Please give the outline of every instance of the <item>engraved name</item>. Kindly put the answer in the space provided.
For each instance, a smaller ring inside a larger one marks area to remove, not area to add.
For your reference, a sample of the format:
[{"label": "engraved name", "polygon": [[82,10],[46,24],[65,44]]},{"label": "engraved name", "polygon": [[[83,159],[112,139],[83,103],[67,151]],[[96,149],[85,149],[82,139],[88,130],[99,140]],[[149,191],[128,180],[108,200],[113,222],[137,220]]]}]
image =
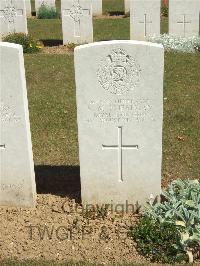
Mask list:
[{"label": "engraved name", "polygon": [[148,118],[147,117],[151,116],[150,112],[152,108],[152,106],[149,99],[142,99],[120,98],[122,99],[118,99],[112,100],[111,99],[105,100],[98,100],[90,101],[88,108],[91,112],[91,116],[90,121],[107,122],[122,123],[126,123],[134,121],[141,122]]},{"label": "engraved name", "polygon": [[13,110],[13,108],[6,105],[2,103],[1,102],[0,109],[0,120],[3,124],[3,122],[13,123],[11,122],[17,123],[21,121],[21,117],[16,115],[16,114]]}]

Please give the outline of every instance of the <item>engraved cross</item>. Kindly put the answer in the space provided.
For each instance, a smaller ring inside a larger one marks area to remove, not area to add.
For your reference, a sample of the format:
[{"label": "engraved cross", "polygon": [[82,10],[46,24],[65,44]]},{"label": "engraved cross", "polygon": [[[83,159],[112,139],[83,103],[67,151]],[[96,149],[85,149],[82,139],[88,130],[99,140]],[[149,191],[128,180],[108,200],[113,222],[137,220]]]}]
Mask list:
[{"label": "engraved cross", "polygon": [[144,37],[148,36],[147,35],[147,26],[148,22],[150,25],[152,22],[153,21],[148,21],[147,18],[147,14],[144,14],[144,21],[140,21],[138,22],[144,24]]},{"label": "engraved cross", "polygon": [[102,145],[102,149],[105,150],[111,150],[113,149],[118,151],[118,177],[120,182],[124,181],[123,180],[122,170],[123,158],[123,150],[127,150],[134,149],[138,150],[139,148],[139,146],[137,145],[123,145],[122,142],[123,142],[122,135],[122,127],[118,127],[118,144],[116,145]]},{"label": "engraved cross", "polygon": [[190,24],[191,22],[191,20],[189,21],[186,20],[186,14],[183,14],[183,18],[182,21],[178,21],[177,23],[179,24],[183,24],[183,28],[184,36],[185,38],[186,28],[186,24]]},{"label": "engraved cross", "polygon": [[74,3],[70,9],[67,9],[63,10],[63,15],[66,16],[70,16],[74,21],[74,36],[76,37],[80,37],[80,29],[81,17],[85,16],[89,16],[91,11],[89,10],[91,9],[85,9],[80,6],[80,4],[79,0],[75,3]]},{"label": "engraved cross", "polygon": [[6,5],[4,8],[5,9],[0,10],[0,18],[3,18],[7,23],[8,21],[8,26],[9,32],[14,32],[15,30],[15,25],[14,27],[15,21],[15,20],[18,16],[22,16],[23,14],[23,9],[16,9],[13,3],[13,0],[7,0]]}]

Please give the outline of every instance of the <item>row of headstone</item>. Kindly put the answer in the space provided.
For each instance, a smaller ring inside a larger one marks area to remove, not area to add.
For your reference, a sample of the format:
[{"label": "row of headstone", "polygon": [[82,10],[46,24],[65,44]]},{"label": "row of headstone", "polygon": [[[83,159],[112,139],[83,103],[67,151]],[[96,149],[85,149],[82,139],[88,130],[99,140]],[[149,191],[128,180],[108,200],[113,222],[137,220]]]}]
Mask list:
[{"label": "row of headstone", "polygon": [[[93,11],[97,14],[97,10],[102,12],[102,0],[93,0],[93,10],[92,12],[91,0],[61,0],[62,25],[63,33],[63,44],[74,43],[84,43],[93,41],[93,28],[92,17]],[[151,35],[160,36],[160,18],[161,0],[126,0],[130,5],[130,39],[145,40]],[[199,36],[199,26],[200,0],[183,0],[179,1],[169,0],[169,34],[172,35],[187,37],[192,36]],[[30,0],[0,0],[0,35],[15,32],[22,32],[27,33],[27,23],[26,18],[27,14],[30,15]],[[35,0],[37,10],[43,4],[55,6],[55,0]]]},{"label": "row of headstone", "polygon": [[[161,188],[162,129],[163,111],[163,84],[164,50],[161,45],[136,41],[111,41],[96,43],[80,46],[75,49],[75,66],[78,132],[82,198],[83,204],[122,204],[143,205],[148,198],[159,196]],[[32,150],[25,76],[22,47],[16,44],[0,43],[0,56],[1,60],[0,69],[1,82],[0,91],[0,168],[0,205],[26,207],[34,206],[36,195]]]},{"label": "row of headstone", "polygon": [[[125,0],[125,9],[127,13],[130,9],[130,25],[131,39],[144,40],[150,36],[154,35],[159,36],[160,34],[160,20],[161,0]],[[175,36],[184,37],[188,37],[199,36],[200,30],[200,0],[169,0],[169,34]]]}]

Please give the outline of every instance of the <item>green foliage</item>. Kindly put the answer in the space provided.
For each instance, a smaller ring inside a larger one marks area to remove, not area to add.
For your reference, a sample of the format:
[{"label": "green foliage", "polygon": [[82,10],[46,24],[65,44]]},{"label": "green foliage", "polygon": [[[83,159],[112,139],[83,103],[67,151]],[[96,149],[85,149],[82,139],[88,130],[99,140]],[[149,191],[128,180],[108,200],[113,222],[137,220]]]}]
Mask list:
[{"label": "green foliage", "polygon": [[175,225],[166,223],[160,223],[144,215],[140,220],[137,225],[131,228],[130,234],[134,239],[136,241],[137,247],[138,252],[144,256],[148,257],[152,262],[172,263],[177,262],[181,262],[185,258],[185,254],[181,252],[179,253],[175,246],[179,244],[180,240],[180,234]]},{"label": "green foliage", "polygon": [[161,8],[161,12],[162,16],[167,17],[168,17],[168,6],[163,5]]},{"label": "green foliage", "polygon": [[196,180],[182,180],[178,179],[173,181],[162,194],[164,200],[160,203],[149,203],[144,212],[144,216],[135,227],[131,229],[131,234],[137,243],[137,247],[140,253],[148,257],[153,261],[159,261],[165,263],[173,263],[188,259],[190,263],[194,261],[194,256],[199,256],[200,244],[200,183]]},{"label": "green foliage", "polygon": [[77,45],[73,43],[69,43],[68,42],[67,47],[70,51],[74,51],[74,50],[76,46]]},{"label": "green foliage", "polygon": [[39,8],[37,16],[38,19],[55,19],[60,18],[60,14],[56,11],[56,8],[44,5],[43,5]]},{"label": "green foliage", "polygon": [[40,42],[35,40],[32,36],[22,33],[13,33],[4,37],[3,40],[4,42],[8,42],[22,45],[23,47],[23,52],[26,53],[35,53],[39,51],[42,47],[41,43]]},{"label": "green foliage", "polygon": [[[150,204],[146,207],[145,214],[154,223],[158,223],[158,225],[166,225],[164,224],[175,226],[180,236],[180,241],[173,247],[177,249],[178,254],[183,252],[189,256],[189,261],[192,262],[193,260],[193,255],[197,255],[196,254],[200,248],[200,183],[196,180],[182,180],[178,179],[173,181],[162,194],[164,201],[160,203]],[[173,237],[173,234],[170,236]]]}]

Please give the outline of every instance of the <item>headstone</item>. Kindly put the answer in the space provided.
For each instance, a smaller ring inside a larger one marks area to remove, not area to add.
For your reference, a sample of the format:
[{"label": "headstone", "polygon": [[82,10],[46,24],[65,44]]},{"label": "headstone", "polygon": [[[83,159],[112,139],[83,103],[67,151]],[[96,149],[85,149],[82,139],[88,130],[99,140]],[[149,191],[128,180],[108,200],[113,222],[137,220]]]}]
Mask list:
[{"label": "headstone", "polygon": [[0,56],[1,60],[0,69],[0,147],[0,206],[7,206],[30,207],[35,206],[36,192],[34,174],[34,169],[31,140],[29,120],[26,86],[24,65],[23,58],[23,51],[22,46],[10,43],[0,42]]},{"label": "headstone", "polygon": [[63,44],[74,43],[82,43],[93,42],[93,33],[92,12],[92,8],[91,1],[87,0],[61,0],[62,20],[63,40]]},{"label": "headstone", "polygon": [[132,0],[124,0],[124,2],[125,14],[130,12],[130,1]]},{"label": "headstone", "polygon": [[40,7],[44,6],[51,7],[55,8],[55,0],[35,0],[35,7],[36,13],[37,13]]},{"label": "headstone", "polygon": [[0,3],[0,39],[3,38],[1,37],[10,33],[17,33],[22,32],[26,34],[28,33],[27,26],[26,11],[25,0],[1,0]]},{"label": "headstone", "polygon": [[92,12],[93,16],[97,16],[102,15],[102,0],[92,0]]},{"label": "headstone", "polygon": [[26,13],[27,17],[31,17],[32,16],[31,9],[31,0],[25,0],[26,8]]},{"label": "headstone", "polygon": [[200,0],[170,0],[169,3],[169,34],[171,35],[183,37],[187,37],[198,36],[199,34],[199,28]]},{"label": "headstone", "polygon": [[132,0],[130,3],[130,35],[131,39],[140,40],[144,40],[148,39],[149,36],[156,35],[156,36],[160,35],[160,14],[161,4],[160,0]]},{"label": "headstone", "polygon": [[79,151],[82,198],[83,204],[125,204],[125,202],[142,205],[150,197],[155,197],[160,194],[161,184],[162,131],[163,109],[163,84],[164,52],[163,45],[144,42],[132,41],[110,41],[84,45],[75,48],[75,66],[78,128],[79,144]]}]

